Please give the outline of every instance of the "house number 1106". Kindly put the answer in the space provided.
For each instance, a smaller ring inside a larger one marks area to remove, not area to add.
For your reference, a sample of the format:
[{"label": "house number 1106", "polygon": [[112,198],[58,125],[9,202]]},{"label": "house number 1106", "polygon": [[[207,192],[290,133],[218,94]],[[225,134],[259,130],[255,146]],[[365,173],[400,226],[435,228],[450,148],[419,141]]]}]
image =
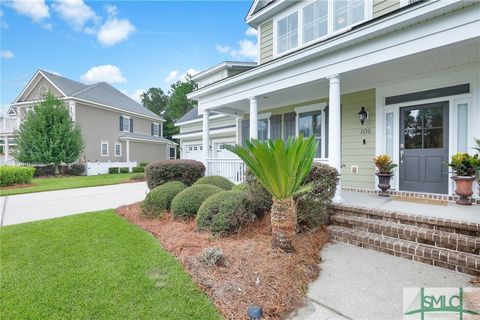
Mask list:
[{"label": "house number 1106", "polygon": [[370,128],[363,128],[365,129],[361,129],[360,134],[363,135],[371,135],[372,131],[372,129]]}]

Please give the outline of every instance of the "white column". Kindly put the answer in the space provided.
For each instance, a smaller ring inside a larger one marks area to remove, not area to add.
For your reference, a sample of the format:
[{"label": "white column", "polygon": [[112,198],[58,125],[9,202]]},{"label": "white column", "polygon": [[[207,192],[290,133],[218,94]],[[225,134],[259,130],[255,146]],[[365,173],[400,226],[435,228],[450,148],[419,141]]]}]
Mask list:
[{"label": "white column", "polygon": [[69,102],[70,114],[71,118],[74,123],[76,120],[76,105],[75,101],[71,101]]},{"label": "white column", "polygon": [[4,157],[5,161],[9,160],[9,136],[4,136]]},{"label": "white column", "polygon": [[126,140],[126,162],[130,162],[130,151],[129,140]]},{"label": "white column", "polygon": [[206,160],[209,158],[209,139],[210,141],[209,132],[209,111],[204,111],[203,114],[203,123],[202,134],[203,154],[204,161],[206,168],[207,166]]},{"label": "white column", "polygon": [[241,139],[242,135],[240,130],[241,128],[241,118],[237,116],[236,118],[235,116],[236,126],[236,143],[237,145],[241,145],[242,144]]},{"label": "white column", "polygon": [[250,97],[250,139],[257,139],[258,137],[258,112],[257,99],[256,97],[252,97],[251,99]]},{"label": "white column", "polygon": [[[340,91],[340,82],[339,75],[335,75],[328,77],[329,81],[329,152],[329,165],[337,169],[340,174],[341,170],[341,114]],[[344,200],[341,193],[341,181],[339,181],[334,197],[331,202],[338,203],[342,203]]]}]

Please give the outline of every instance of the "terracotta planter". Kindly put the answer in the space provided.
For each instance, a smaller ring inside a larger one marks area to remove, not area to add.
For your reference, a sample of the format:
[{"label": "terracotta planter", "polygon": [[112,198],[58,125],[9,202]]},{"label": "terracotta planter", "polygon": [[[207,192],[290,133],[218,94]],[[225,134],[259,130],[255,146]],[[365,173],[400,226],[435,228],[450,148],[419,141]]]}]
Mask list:
[{"label": "terracotta planter", "polygon": [[456,182],[456,186],[455,193],[460,196],[460,199],[456,201],[457,204],[462,205],[472,205],[472,203],[469,198],[473,193],[472,188],[475,178],[470,176],[455,176],[451,178]]},{"label": "terracotta planter", "polygon": [[390,196],[388,192],[386,191],[389,190],[391,187],[390,182],[391,178],[394,174],[393,173],[387,174],[376,173],[379,179],[379,183],[378,186],[381,190],[381,191],[378,195],[382,197],[388,197]]}]

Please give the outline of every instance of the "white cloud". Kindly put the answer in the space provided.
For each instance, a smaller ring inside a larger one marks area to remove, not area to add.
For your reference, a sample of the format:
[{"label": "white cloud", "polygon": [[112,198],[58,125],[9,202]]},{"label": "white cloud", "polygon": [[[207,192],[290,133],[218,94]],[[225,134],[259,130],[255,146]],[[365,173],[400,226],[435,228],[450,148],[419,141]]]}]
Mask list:
[{"label": "white cloud", "polygon": [[245,35],[250,36],[257,36],[258,32],[257,30],[251,27],[250,27],[246,30]]},{"label": "white cloud", "polygon": [[164,79],[164,81],[168,83],[172,83],[178,81],[185,81],[187,77],[187,75],[193,76],[199,73],[199,71],[192,68],[189,68],[187,71],[181,74],[180,73],[178,70],[172,70]]},{"label": "white cloud", "polygon": [[177,78],[178,80],[178,75],[179,71],[178,70],[174,70],[170,72],[167,77],[164,78],[165,82],[169,83],[175,81]]},{"label": "white cloud", "polygon": [[108,16],[108,20],[101,26],[99,32],[98,30],[97,38],[100,43],[106,46],[111,46],[123,41],[127,39],[136,29],[134,25],[127,19],[119,19],[116,17],[118,13],[118,8],[113,5],[107,5],[105,8],[107,12]]},{"label": "white cloud", "polygon": [[127,81],[127,80],[123,75],[120,69],[113,65],[108,64],[108,65],[97,66],[90,69],[83,75],[79,78],[86,83],[93,83],[103,81],[107,82],[111,84],[116,83],[123,83]]},{"label": "white cloud", "polygon": [[42,20],[50,17],[49,8],[45,2],[45,0],[13,0],[11,3],[11,7],[20,14],[30,17],[34,22],[38,22]]},{"label": "white cloud", "polygon": [[57,0],[53,5],[54,10],[58,12],[61,18],[70,24],[76,29],[79,30],[83,28],[86,23],[90,20],[98,19],[93,9],[85,4],[82,0]]},{"label": "white cloud", "polygon": [[12,51],[7,50],[3,50],[0,52],[1,58],[6,59],[10,59],[14,57],[14,55]]},{"label": "white cloud", "polygon": [[256,60],[258,53],[258,45],[256,41],[246,39],[238,41],[238,48],[233,48],[229,46],[216,45],[215,48],[220,53],[228,55],[235,59],[239,59]]},{"label": "white cloud", "polygon": [[126,90],[121,90],[122,92],[134,100],[141,104],[142,102],[141,95],[148,90],[143,89],[137,89],[132,92],[130,92]]},{"label": "white cloud", "polygon": [[115,17],[118,13],[118,7],[114,5],[108,4],[105,7],[105,9],[109,17],[111,18]]}]

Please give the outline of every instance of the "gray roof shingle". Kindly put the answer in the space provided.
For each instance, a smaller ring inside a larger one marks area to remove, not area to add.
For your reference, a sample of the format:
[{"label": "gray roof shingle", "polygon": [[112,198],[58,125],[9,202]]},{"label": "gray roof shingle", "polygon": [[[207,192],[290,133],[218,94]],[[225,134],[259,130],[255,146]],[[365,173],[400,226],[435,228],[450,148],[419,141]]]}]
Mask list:
[{"label": "gray roof shingle", "polygon": [[202,118],[202,114],[198,114],[198,107],[194,107],[193,109],[189,111],[185,114],[179,119],[175,122],[175,124],[184,122],[196,119]]},{"label": "gray roof shingle", "polygon": [[134,139],[145,140],[162,143],[177,145],[178,144],[170,140],[166,139],[162,137],[158,137],[149,135],[134,133],[125,133],[120,136],[120,139]]}]

